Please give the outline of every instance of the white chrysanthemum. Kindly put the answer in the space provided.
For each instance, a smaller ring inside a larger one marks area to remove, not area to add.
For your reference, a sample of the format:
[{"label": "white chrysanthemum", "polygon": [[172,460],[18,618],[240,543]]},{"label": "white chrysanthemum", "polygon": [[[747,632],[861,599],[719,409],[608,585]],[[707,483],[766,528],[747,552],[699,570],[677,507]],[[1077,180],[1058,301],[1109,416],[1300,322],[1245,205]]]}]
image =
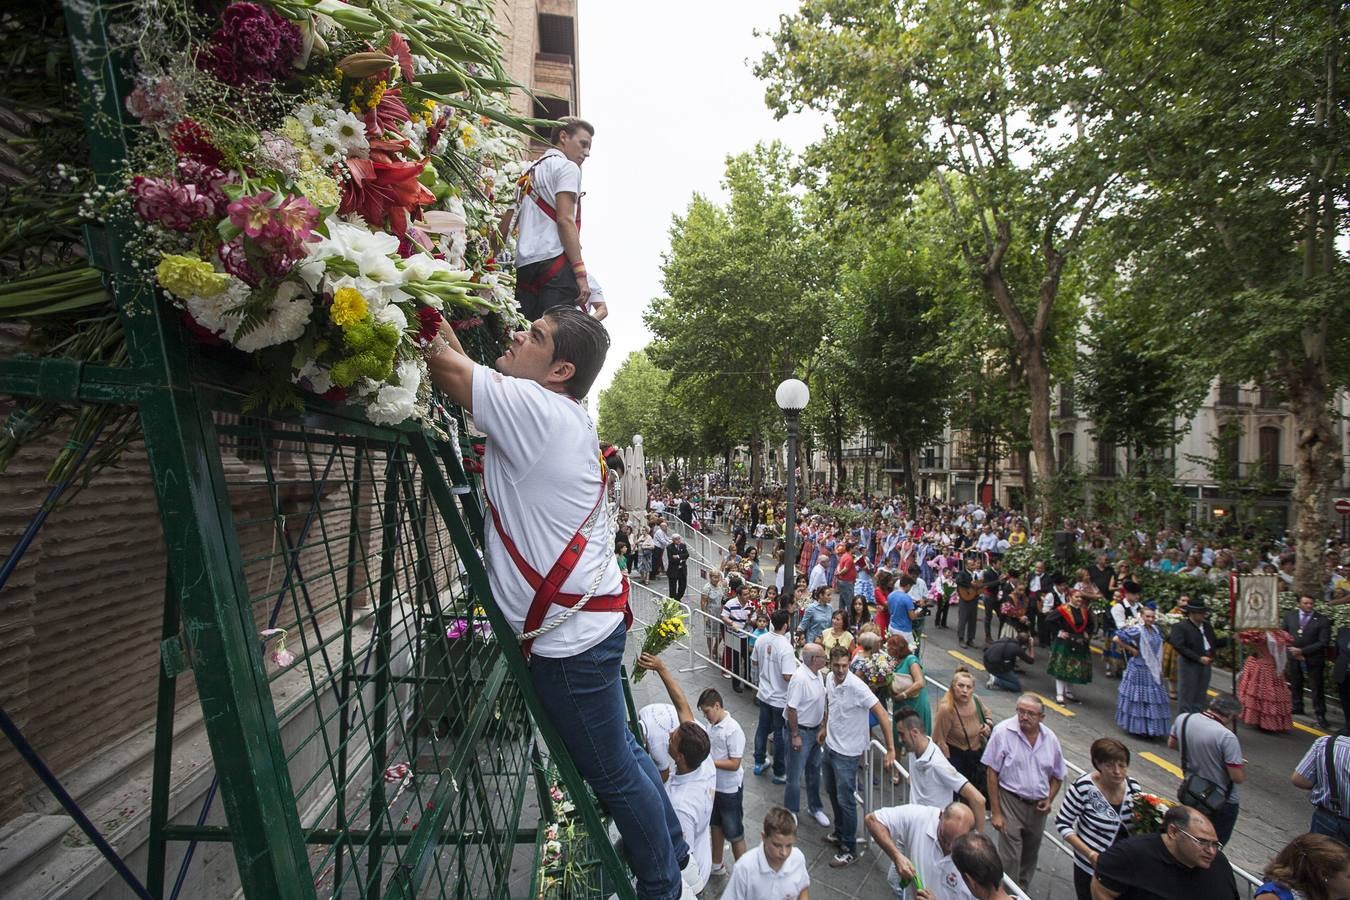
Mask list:
[{"label": "white chrysanthemum", "polygon": [[382,386],[374,398],[366,407],[367,416],[374,424],[391,425],[401,423],[413,415],[416,405],[417,391],[422,379],[421,363],[415,361],[405,361],[398,364],[396,372],[397,383]]},{"label": "white chrysanthemum", "polygon": [[303,333],[312,311],[312,302],[303,285],[288,281],[281,284],[274,295],[267,320],[235,340],[233,334],[238,324],[237,320],[231,330],[230,341],[240,350],[250,352],[298,339]]},{"label": "white chrysanthemum", "polygon": [[316,128],[308,131],[309,148],[314,154],[320,164],[326,166],[339,162],[346,157],[345,148],[332,128]]},{"label": "white chrysanthemum", "polygon": [[317,102],[301,105],[295,111],[294,116],[305,128],[307,132],[317,129],[321,130],[326,127],[333,116],[333,110],[327,105]]},{"label": "white chrysanthemum", "polygon": [[293,382],[300,385],[313,393],[321,395],[329,391],[333,387],[330,369],[311,360],[306,362],[299,370],[293,373],[292,378]]},{"label": "white chrysanthemum", "polygon": [[240,306],[247,300],[251,290],[247,283],[231,275],[229,283],[224,291],[209,297],[191,296],[184,301],[189,312],[198,325],[218,335],[225,335],[227,331],[232,333],[234,321],[226,314],[232,309]]},{"label": "white chrysanthemum", "polygon": [[377,324],[392,325],[400,332],[404,331],[408,325],[407,317],[397,304],[390,302],[377,309],[372,309],[372,318]]},{"label": "white chrysanthemum", "polygon": [[336,114],[330,123],[329,128],[333,133],[344,150],[346,155],[364,158],[368,155],[369,146],[364,123],[359,117],[347,110],[342,110]]}]

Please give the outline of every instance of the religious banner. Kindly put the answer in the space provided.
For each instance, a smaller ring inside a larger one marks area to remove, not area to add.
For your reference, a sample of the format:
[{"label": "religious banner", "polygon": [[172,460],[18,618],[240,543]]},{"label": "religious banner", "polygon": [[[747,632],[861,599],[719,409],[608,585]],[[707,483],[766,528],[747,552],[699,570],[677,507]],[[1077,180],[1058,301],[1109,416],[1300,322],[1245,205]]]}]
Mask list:
[{"label": "religious banner", "polygon": [[1248,629],[1273,629],[1279,627],[1278,593],[1280,580],[1274,575],[1241,575],[1234,578],[1232,630],[1236,632]]}]

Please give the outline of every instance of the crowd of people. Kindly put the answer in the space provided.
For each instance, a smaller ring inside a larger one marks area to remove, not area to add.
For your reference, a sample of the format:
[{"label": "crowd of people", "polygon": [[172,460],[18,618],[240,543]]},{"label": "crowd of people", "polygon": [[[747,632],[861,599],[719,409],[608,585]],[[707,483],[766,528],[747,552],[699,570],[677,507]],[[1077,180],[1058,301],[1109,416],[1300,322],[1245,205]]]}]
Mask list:
[{"label": "crowd of people", "polygon": [[[720,564],[709,567],[697,599],[698,651],[721,666],[734,691],[754,691],[757,711],[753,737],[736,724],[716,687],[703,691],[698,704],[708,724],[717,784],[709,803],[710,876],[728,872],[723,850],[730,845],[737,897],[793,896],[754,890],[776,859],[788,860],[782,837],[803,815],[827,831],[835,868],[858,859],[856,793],[863,758],[874,738],[888,748],[884,768],[899,780],[894,754],[906,756],[910,804],[867,812],[863,824],[876,847],[891,859],[890,881],[897,897],[998,897],[1004,872],[1025,889],[1035,879],[1043,830],[1051,824],[1073,850],[1075,889],[1078,897],[1237,897],[1232,869],[1222,852],[1238,818],[1245,763],[1233,725],[1248,712],[1246,701],[1227,694],[1209,697],[1208,675],[1224,638],[1214,633],[1206,603],[1183,596],[1168,632],[1131,574],[1132,564],[1120,548],[1102,547],[1095,565],[1062,577],[1041,561],[1025,572],[1003,567],[1004,551],[1040,537],[1022,521],[977,508],[931,507],[910,518],[897,503],[880,504],[875,519],[846,526],[818,515],[802,516],[796,566],[782,565],[782,545],[764,525],[781,520],[774,500],[730,501],[718,513],[730,543]],[[1076,703],[1073,687],[1093,679],[1092,638],[1104,637],[1103,669],[1121,681],[1115,718],[1125,735],[1166,741],[1181,752],[1187,790],[1153,833],[1136,833],[1136,806],[1144,792],[1129,774],[1130,751],[1122,740],[1105,736],[1091,746],[1092,771],[1067,783],[1064,756],[1038,696],[1022,692],[1020,677],[1045,644],[1059,702]],[[1315,804],[1311,829],[1270,864],[1270,881],[1257,896],[1350,897],[1350,853],[1345,847],[1350,789],[1327,774],[1350,770],[1350,738],[1323,739],[1291,778]],[[960,666],[941,695],[925,679],[922,649],[930,629],[955,628],[961,645],[975,647],[983,620],[985,688],[1017,693],[1015,715],[997,722],[979,696],[974,674]],[[783,789],[782,800],[766,820],[750,884],[735,878],[747,851],[741,812],[746,768]],[[622,555],[657,533],[673,545],[668,511],[692,527],[708,527],[696,503],[657,497],[661,504],[615,548]],[[1304,661],[1315,654],[1316,605],[1340,599],[1343,586],[1332,583],[1328,597],[1302,597],[1288,644],[1300,643]],[[1304,692],[1285,683],[1269,657],[1257,692],[1262,729],[1277,686],[1288,709]],[[1313,885],[1297,853],[1315,853],[1327,866]],[[646,657],[639,664],[666,672],[661,661]]]}]

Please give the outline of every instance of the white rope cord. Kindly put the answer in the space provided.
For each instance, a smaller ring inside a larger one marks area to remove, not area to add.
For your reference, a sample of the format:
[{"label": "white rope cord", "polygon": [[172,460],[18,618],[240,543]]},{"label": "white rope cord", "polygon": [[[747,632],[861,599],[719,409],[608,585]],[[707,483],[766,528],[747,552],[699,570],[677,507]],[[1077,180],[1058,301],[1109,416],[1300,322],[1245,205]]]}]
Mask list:
[{"label": "white rope cord", "polygon": [[[601,502],[578,531],[587,533],[588,542],[594,538],[595,528],[604,522],[606,545],[612,551],[618,520],[618,511],[621,507],[617,481],[607,477],[606,490]],[[583,610],[595,594],[609,569],[608,565],[599,565],[595,575],[586,593],[576,604],[534,630],[520,635],[517,640],[522,643],[535,639],[550,632],[564,623],[577,613]],[[615,497],[612,502],[610,495],[612,491]]]}]

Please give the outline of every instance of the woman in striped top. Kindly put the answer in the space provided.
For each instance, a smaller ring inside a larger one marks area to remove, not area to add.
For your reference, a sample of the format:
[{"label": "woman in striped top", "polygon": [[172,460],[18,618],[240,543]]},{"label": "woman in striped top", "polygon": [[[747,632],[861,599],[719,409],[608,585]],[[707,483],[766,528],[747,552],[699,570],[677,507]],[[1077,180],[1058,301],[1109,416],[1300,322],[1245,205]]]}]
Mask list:
[{"label": "woman in striped top", "polygon": [[1095,771],[1083,774],[1066,790],[1055,824],[1060,836],[1073,848],[1075,857],[1074,884],[1078,900],[1092,900],[1091,884],[1097,857],[1118,841],[1128,836],[1127,827],[1133,820],[1132,806],[1135,796],[1143,790],[1127,773],[1131,752],[1120,742],[1111,738],[1100,738],[1091,744],[1090,755]]}]

